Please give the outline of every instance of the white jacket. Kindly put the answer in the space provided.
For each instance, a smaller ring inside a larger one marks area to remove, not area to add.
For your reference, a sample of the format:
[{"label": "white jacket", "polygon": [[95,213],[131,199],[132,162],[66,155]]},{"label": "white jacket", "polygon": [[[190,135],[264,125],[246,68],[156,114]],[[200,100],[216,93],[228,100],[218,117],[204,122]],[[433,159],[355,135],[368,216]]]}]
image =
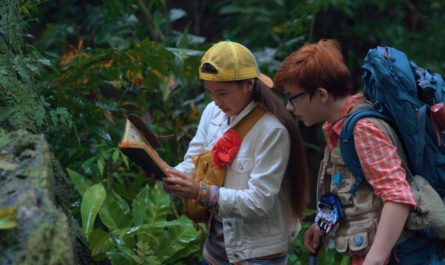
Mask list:
[{"label": "white jacket", "polygon": [[[252,258],[275,254],[287,250],[288,246],[300,230],[300,222],[292,216],[292,209],[282,182],[289,157],[290,141],[286,128],[271,113],[266,113],[254,126],[244,138],[239,150],[232,163],[227,169],[224,184],[219,191],[218,214],[223,220],[224,241],[228,258],[231,263]],[[228,116],[223,112],[212,102],[208,104],[203,113],[195,136],[190,143],[183,162],[175,167],[180,171],[193,176],[194,171],[193,156],[211,150],[217,140],[255,107],[256,103],[251,101],[235,119],[229,127],[228,122]]]}]

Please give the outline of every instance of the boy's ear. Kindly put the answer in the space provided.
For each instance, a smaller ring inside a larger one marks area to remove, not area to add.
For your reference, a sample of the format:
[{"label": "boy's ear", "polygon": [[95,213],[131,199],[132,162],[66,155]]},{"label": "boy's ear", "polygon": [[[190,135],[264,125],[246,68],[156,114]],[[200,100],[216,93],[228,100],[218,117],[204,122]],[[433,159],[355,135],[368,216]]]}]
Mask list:
[{"label": "boy's ear", "polygon": [[329,94],[327,90],[321,87],[319,87],[318,89],[317,87],[316,95],[322,103],[326,103],[327,102],[329,98]]}]

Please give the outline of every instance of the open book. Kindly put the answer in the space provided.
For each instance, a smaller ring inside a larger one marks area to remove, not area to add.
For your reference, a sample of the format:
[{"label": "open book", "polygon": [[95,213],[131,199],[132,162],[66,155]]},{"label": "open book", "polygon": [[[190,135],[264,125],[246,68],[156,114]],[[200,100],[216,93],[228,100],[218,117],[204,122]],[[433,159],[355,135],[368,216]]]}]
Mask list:
[{"label": "open book", "polygon": [[125,129],[122,139],[118,146],[123,153],[131,160],[148,173],[153,173],[157,179],[161,179],[168,176],[165,171],[165,167],[154,148],[160,147],[157,137],[145,124],[137,115],[129,114],[127,117]]}]

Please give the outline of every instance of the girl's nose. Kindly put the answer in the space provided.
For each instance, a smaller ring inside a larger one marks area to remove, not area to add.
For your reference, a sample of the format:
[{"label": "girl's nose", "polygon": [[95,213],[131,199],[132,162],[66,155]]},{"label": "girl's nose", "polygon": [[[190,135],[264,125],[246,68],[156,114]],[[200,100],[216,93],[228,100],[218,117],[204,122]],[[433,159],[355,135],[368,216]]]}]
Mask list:
[{"label": "girl's nose", "polygon": [[223,101],[219,98],[221,97],[215,96],[213,96],[212,99],[217,106],[221,106],[220,105],[222,102]]}]

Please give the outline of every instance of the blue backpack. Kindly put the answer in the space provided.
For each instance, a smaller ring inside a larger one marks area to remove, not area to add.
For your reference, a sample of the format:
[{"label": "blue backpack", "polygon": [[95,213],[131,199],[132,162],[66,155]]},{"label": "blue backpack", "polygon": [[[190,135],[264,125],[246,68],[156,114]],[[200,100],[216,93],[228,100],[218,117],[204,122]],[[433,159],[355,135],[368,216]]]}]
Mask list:
[{"label": "blue backpack", "polygon": [[445,84],[440,74],[433,74],[409,61],[405,53],[390,47],[378,47],[369,50],[362,67],[362,78],[364,85],[364,94],[373,104],[375,110],[365,109],[359,109],[347,117],[345,124],[340,135],[340,149],[346,165],[356,178],[356,182],[350,192],[354,194],[355,190],[362,182],[367,183],[365,178],[354,146],[353,129],[356,122],[364,117],[374,117],[387,121],[396,132],[402,143],[407,160],[405,164],[409,175],[422,175],[439,194],[441,198],[445,198],[445,146],[441,145],[438,139],[445,143],[444,133],[437,134],[430,118],[430,109],[433,104],[445,101]]}]

